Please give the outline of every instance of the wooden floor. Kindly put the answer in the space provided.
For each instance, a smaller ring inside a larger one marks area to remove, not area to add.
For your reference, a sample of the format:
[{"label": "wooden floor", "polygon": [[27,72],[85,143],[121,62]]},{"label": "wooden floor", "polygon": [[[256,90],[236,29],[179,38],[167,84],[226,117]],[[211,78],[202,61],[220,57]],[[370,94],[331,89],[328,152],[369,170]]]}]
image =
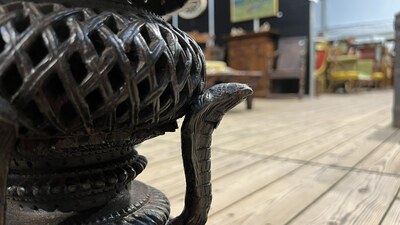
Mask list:
[{"label": "wooden floor", "polygon": [[[253,111],[246,111],[244,105],[240,105],[227,114],[220,126],[214,134],[212,162],[213,190],[213,202],[207,224],[218,225],[277,225],[281,224],[302,225],[400,225],[400,131],[391,127],[393,92],[388,91],[374,91],[350,95],[326,95],[312,100],[285,99],[287,100],[255,99]],[[179,131],[145,142],[138,150],[148,158],[149,164],[139,179],[163,191],[171,201],[173,215],[177,215],[182,209],[185,185],[182,164],[180,156],[180,138]]]}]

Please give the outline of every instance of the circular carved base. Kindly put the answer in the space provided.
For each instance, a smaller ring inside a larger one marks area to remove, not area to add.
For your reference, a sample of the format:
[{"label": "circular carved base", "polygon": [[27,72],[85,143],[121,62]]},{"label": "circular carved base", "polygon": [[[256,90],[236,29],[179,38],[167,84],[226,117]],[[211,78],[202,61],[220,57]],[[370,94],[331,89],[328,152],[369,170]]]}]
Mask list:
[{"label": "circular carved base", "polygon": [[49,224],[72,225],[97,224],[130,225],[143,224],[162,225],[166,224],[169,218],[170,207],[168,199],[159,191],[138,181],[134,181],[131,185],[129,190],[125,190],[112,200],[105,205],[101,207],[94,208],[90,210],[79,212],[62,213],[61,211],[47,212],[39,209],[34,210],[21,207],[17,202],[11,201],[8,202],[7,218],[7,225],[24,224],[29,224],[42,225]]},{"label": "circular carved base", "polygon": [[7,198],[16,202],[22,207],[36,210],[41,209],[47,211],[53,211],[57,210],[63,212],[82,211],[102,206],[122,192],[132,180],[143,171],[147,164],[147,160],[137,152],[129,141],[123,141],[121,142],[106,142],[103,144],[84,146],[73,148],[34,148],[30,147],[24,148],[21,144],[17,151],[13,153],[8,178],[8,183]]}]

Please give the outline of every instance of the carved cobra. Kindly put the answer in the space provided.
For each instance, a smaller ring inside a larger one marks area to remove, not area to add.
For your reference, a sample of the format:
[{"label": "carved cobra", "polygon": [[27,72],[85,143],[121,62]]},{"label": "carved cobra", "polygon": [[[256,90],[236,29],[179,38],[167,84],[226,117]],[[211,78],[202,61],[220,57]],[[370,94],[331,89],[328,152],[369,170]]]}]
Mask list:
[{"label": "carved cobra", "polygon": [[171,221],[170,225],[201,225],[206,223],[207,219],[207,215],[210,208],[212,198],[210,162],[212,134],[214,130],[219,124],[224,114],[243,100],[253,92],[247,85],[233,83],[216,85],[210,88],[193,103],[185,118],[182,128],[182,155],[184,164],[186,180],[186,186],[185,207],[181,215]]}]

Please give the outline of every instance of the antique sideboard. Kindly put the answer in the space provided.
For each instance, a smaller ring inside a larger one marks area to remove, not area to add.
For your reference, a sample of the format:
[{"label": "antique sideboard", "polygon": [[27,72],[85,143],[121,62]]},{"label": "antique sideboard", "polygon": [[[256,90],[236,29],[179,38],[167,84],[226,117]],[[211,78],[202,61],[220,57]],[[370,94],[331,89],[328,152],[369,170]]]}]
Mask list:
[{"label": "antique sideboard", "polygon": [[261,78],[257,87],[254,91],[254,97],[266,97],[269,92],[269,81],[268,76],[270,68],[272,68],[272,65],[275,54],[276,45],[278,34],[272,30],[268,32],[250,33],[244,35],[236,36],[232,36],[228,38],[228,65],[233,68],[238,70],[253,71],[263,71],[263,77]]}]

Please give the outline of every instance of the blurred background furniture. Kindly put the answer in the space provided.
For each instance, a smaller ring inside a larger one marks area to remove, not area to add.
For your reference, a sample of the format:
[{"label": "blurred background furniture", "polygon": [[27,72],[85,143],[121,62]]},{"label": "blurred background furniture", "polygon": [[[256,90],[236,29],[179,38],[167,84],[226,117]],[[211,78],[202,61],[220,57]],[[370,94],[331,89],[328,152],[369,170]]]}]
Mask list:
[{"label": "blurred background furniture", "polygon": [[330,58],[330,70],[328,80],[329,78],[329,86],[328,88],[329,92],[334,92],[335,88],[339,85],[343,85],[345,92],[352,92],[353,88],[358,77],[357,68],[357,56],[353,55],[341,55]]},{"label": "blurred background furniture", "polygon": [[384,79],[384,73],[380,71],[377,71],[376,67],[376,63],[371,59],[358,59],[357,63],[358,77],[358,88],[366,87],[369,88],[378,88],[383,86],[385,77]]},{"label": "blurred background furniture", "polygon": [[[230,82],[239,83],[243,83],[249,85],[252,89],[256,89],[260,80],[263,75],[263,71],[245,71],[235,70],[227,67],[226,63],[219,61],[206,61],[207,70],[207,88],[211,87],[214,85],[221,83],[232,83]],[[247,105],[247,109],[252,109],[253,103],[252,105],[253,96],[248,96],[246,100]]]},{"label": "blurred background furniture", "polygon": [[339,85],[345,89],[343,90],[347,93],[357,91],[361,88],[365,88],[380,87],[384,79],[384,74],[379,71],[374,72],[374,60],[370,59],[361,59],[355,55],[341,55],[335,57],[331,59],[331,64],[329,78],[329,91],[334,92]]},{"label": "blurred background furniture", "polygon": [[257,97],[266,97],[269,92],[269,82],[268,80],[271,58],[274,54],[275,48],[275,43],[277,39],[278,35],[275,31],[269,31],[268,32],[250,33],[245,34],[247,35],[235,36],[230,36],[228,39],[228,64],[231,68],[239,70],[250,71],[262,71],[263,75],[258,84],[253,96]]},{"label": "blurred background furniture", "polygon": [[221,61],[225,59],[225,49],[221,47],[211,44],[214,41],[215,37],[214,37],[208,33],[200,33],[199,31],[195,30],[187,33],[191,36],[202,49],[206,60],[217,60]]},{"label": "blurred background furniture", "polygon": [[358,91],[362,88],[367,89],[389,87],[392,79],[392,62],[391,55],[383,42],[367,42],[355,44],[354,42],[347,40],[343,40],[331,44],[328,59],[329,62],[328,69],[329,92],[333,92],[341,88],[347,93]]},{"label": "blurred background furniture", "polygon": [[305,65],[307,53],[307,38],[302,36],[298,37],[280,38],[278,48],[276,55],[276,66],[273,71],[270,71],[269,76],[269,85],[270,89],[269,96],[274,96],[286,94],[297,94],[299,98],[303,98],[305,86],[306,69],[306,65]]}]

